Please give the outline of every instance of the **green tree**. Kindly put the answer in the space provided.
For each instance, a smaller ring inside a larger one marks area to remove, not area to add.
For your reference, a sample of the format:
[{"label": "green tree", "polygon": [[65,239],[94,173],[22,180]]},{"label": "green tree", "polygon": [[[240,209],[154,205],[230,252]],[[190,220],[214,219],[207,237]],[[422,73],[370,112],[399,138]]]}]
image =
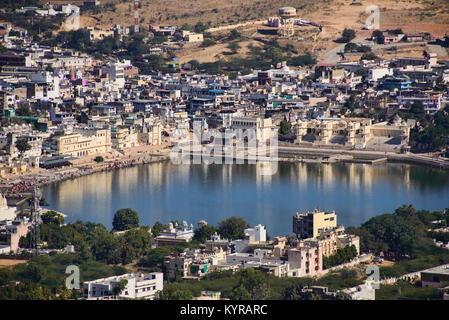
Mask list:
[{"label": "green tree", "polygon": [[29,107],[27,106],[22,106],[17,109],[16,110],[15,112],[17,116],[21,116],[30,117],[33,115]]},{"label": "green tree", "polygon": [[252,300],[263,300],[269,297],[270,291],[270,287],[269,287],[266,274],[265,274],[258,270],[251,268],[247,268],[240,272],[241,277],[240,282],[240,286],[243,286],[249,294]]},{"label": "green tree", "polygon": [[20,276],[24,278],[26,280],[33,282],[38,282],[42,279],[43,275],[43,271],[41,267],[34,263],[28,263],[23,272],[21,272]]},{"label": "green tree", "polygon": [[25,138],[21,138],[16,140],[16,144],[15,145],[16,147],[19,151],[21,155],[32,148],[31,146]]},{"label": "green tree", "polygon": [[368,53],[364,53],[361,57],[360,60],[375,60],[380,58],[375,54],[372,52],[366,52]]},{"label": "green tree", "polygon": [[247,289],[243,286],[243,284],[238,285],[240,286],[235,287],[232,291],[230,296],[231,300],[251,300],[251,296]]},{"label": "green tree", "polygon": [[193,295],[191,291],[187,289],[176,289],[171,287],[169,288],[165,288],[164,286],[164,289],[158,293],[157,300],[191,300],[193,299]]},{"label": "green tree", "polygon": [[316,63],[316,59],[313,58],[310,54],[311,53],[307,53],[307,54],[294,57],[288,60],[288,64],[294,66],[303,66],[312,65]]},{"label": "green tree", "polygon": [[345,28],[342,33],[342,35],[340,39],[341,41],[346,43],[351,41],[351,40],[355,38],[356,34],[354,30],[346,28]]},{"label": "green tree", "polygon": [[113,295],[116,296],[120,295],[123,290],[125,289],[128,282],[129,281],[125,279],[121,279],[113,288]]},{"label": "green tree", "polygon": [[236,239],[242,239],[245,237],[244,230],[250,227],[249,224],[241,217],[233,216],[229,218],[219,222],[217,232],[223,237],[231,240]]},{"label": "green tree", "polygon": [[285,135],[289,133],[292,127],[292,126],[288,121],[284,120],[282,120],[280,124],[280,127],[279,132],[281,135]]},{"label": "green tree", "polygon": [[383,44],[384,42],[384,38],[385,38],[382,32],[383,31],[378,30],[374,30],[372,34],[372,38],[379,44]]},{"label": "green tree", "polygon": [[152,239],[152,235],[149,231],[149,227],[141,227],[141,228],[129,230],[123,235],[119,236],[119,240],[121,249],[121,254],[122,264],[127,264],[138,258],[143,256],[148,253],[151,249]]},{"label": "green tree", "polygon": [[113,226],[113,230],[118,231],[122,231],[134,228],[137,228],[139,225],[139,219],[138,214],[135,210],[128,208],[124,208],[126,209],[121,209],[116,212],[114,216],[112,224]]},{"label": "green tree", "polygon": [[194,31],[194,27],[187,23],[185,23],[181,26],[181,30],[190,31]]},{"label": "green tree", "polygon": [[202,33],[209,28],[208,27],[208,26],[204,24],[200,21],[194,26],[194,32],[198,33]]},{"label": "green tree", "polygon": [[201,243],[207,242],[205,241],[211,238],[210,237],[218,230],[213,226],[209,225],[203,225],[203,226],[199,228],[194,231],[194,235],[193,240],[195,240]]},{"label": "green tree", "polygon": [[162,224],[161,222],[157,221],[156,221],[152,228],[152,233],[154,238],[155,237],[159,236],[160,232],[168,228],[168,225]]},{"label": "green tree", "polygon": [[409,112],[413,119],[419,119],[421,118],[425,115],[424,106],[421,101],[415,101],[410,107]]},{"label": "green tree", "polygon": [[42,222],[45,224],[50,224],[59,226],[63,224],[64,222],[64,217],[56,211],[50,210],[41,215]]},{"label": "green tree", "polygon": [[6,284],[10,281],[11,281],[12,277],[12,272],[10,270],[1,268],[3,269],[0,269],[0,287]]},{"label": "green tree", "polygon": [[203,40],[203,41],[200,46],[203,47],[207,47],[212,46],[216,44],[216,41],[210,39],[207,39]]},{"label": "green tree", "polygon": [[102,156],[98,156],[96,157],[95,157],[94,161],[98,163],[104,162],[104,158]]}]

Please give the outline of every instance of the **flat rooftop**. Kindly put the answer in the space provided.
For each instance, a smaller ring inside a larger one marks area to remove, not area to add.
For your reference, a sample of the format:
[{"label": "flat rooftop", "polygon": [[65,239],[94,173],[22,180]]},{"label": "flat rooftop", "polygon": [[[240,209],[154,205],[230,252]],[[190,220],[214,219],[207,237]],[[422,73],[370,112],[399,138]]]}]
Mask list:
[{"label": "flat rooftop", "polygon": [[445,265],[444,265],[431,268],[427,269],[422,271],[422,273],[440,274],[442,274],[449,275],[449,264]]}]

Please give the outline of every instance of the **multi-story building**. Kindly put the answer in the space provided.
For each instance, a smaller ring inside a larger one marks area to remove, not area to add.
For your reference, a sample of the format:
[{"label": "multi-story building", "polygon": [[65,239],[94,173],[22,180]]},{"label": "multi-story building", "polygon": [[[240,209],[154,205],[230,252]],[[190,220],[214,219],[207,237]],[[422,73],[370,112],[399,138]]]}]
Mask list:
[{"label": "multi-story building", "polygon": [[0,245],[10,245],[10,252],[16,252],[19,248],[19,243],[22,236],[26,237],[28,233],[31,226],[31,222],[25,217],[20,217],[22,218],[17,218],[13,220],[5,220],[0,223]]},{"label": "multi-story building", "polygon": [[315,244],[316,243],[303,242],[299,242],[297,247],[287,249],[288,262],[290,266],[289,275],[293,277],[313,276],[317,275],[321,273],[323,269],[323,252],[322,247]]},{"label": "multi-story building", "polygon": [[175,254],[165,257],[163,264],[165,273],[168,279],[175,279],[176,277],[191,278],[200,278],[212,270],[216,266],[226,260],[227,252],[221,249],[214,248],[213,250],[205,249],[207,250],[193,249],[186,249],[180,254]]},{"label": "multi-story building", "polygon": [[315,208],[313,211],[297,214],[293,216],[293,231],[299,238],[303,239],[312,238],[316,238],[320,233],[323,230],[337,227],[337,216],[335,211],[329,212],[320,211]]},{"label": "multi-story building", "polygon": [[194,234],[193,225],[189,227],[185,221],[183,221],[182,226],[176,226],[170,221],[169,226],[166,230],[161,231],[158,237],[156,237],[156,246],[172,245],[178,243],[182,243],[189,242],[193,238]]},{"label": "multi-story building", "polygon": [[107,37],[113,37],[114,35],[114,31],[112,30],[104,30],[96,28],[88,27],[87,29],[86,27],[86,32],[88,36],[88,37],[91,41],[102,40]]},{"label": "multi-story building", "polygon": [[126,128],[116,128],[111,130],[111,138],[112,146],[113,148],[122,150],[128,148],[135,147],[139,145],[138,138],[138,134],[134,129]]},{"label": "multi-story building", "polygon": [[308,120],[297,120],[294,127],[296,136],[295,143],[332,144],[337,144],[350,147],[356,147],[365,148],[367,144],[376,139],[391,139],[395,144],[402,145],[409,143],[410,127],[411,126],[398,117],[395,117],[392,122],[385,122],[373,124],[371,119],[365,118],[327,118]]},{"label": "multi-story building", "polygon": [[100,153],[106,153],[111,151],[111,131],[107,129],[78,129],[74,133],[61,136],[56,138],[57,144],[57,154],[65,154],[70,155],[73,157],[81,157],[88,156]]},{"label": "multi-story building", "polygon": [[[127,274],[105,278],[98,279],[91,281],[83,282],[83,296],[87,299],[104,299],[113,296],[119,299],[154,299],[159,291],[163,291],[163,273],[159,272],[153,272],[155,273],[143,274]],[[114,286],[115,288],[122,279],[127,281],[125,288],[116,296],[114,296]]]},{"label": "multi-story building", "polygon": [[231,129],[244,130],[254,130],[256,137],[257,141],[263,142],[273,137],[276,132],[276,126],[273,125],[271,118],[253,117],[233,117],[231,121]]}]

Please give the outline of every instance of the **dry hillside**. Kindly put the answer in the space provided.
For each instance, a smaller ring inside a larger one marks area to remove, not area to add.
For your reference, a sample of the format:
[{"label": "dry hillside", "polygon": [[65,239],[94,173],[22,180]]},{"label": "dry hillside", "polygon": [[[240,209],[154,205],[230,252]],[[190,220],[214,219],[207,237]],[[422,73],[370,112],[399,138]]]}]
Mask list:
[{"label": "dry hillside", "polygon": [[[142,27],[146,27],[150,24],[168,24],[180,27],[183,23],[195,24],[200,21],[211,27],[230,25],[248,21],[259,21],[275,15],[281,6],[292,6],[297,8],[299,17],[316,22],[325,27],[318,39],[313,39],[314,33],[305,28],[297,30],[297,36],[302,37],[303,41],[291,42],[300,54],[307,51],[320,57],[328,50],[339,45],[332,40],[337,39],[344,28],[351,28],[357,31],[357,38],[369,35],[372,31],[361,30],[367,16],[364,9],[370,5],[377,5],[380,9],[380,19],[381,29],[390,29],[401,28],[407,32],[429,32],[436,37],[442,37],[449,33],[449,0],[436,0],[432,1],[416,0],[355,0],[359,5],[354,4],[353,0],[212,0],[141,0],[140,19]],[[116,24],[133,25],[133,1],[109,0],[101,0],[101,10],[86,12],[82,17],[81,26],[94,26],[106,28]],[[207,48],[187,47],[176,54],[183,61],[188,61],[194,58],[201,62],[209,62],[221,59],[227,59],[227,44],[219,42],[215,45]],[[252,25],[238,30],[247,37],[242,42],[238,55],[245,57],[248,45],[258,46],[258,42],[253,40],[255,36],[261,37],[257,33],[257,26]],[[61,3],[66,2],[57,0],[53,3]]]}]

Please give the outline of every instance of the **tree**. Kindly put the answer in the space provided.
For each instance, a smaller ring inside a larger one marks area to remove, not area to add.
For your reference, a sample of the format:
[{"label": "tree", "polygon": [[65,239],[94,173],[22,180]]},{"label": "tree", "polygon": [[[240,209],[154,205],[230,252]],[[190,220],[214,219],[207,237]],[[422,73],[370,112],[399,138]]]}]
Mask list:
[{"label": "tree", "polygon": [[285,135],[289,133],[292,127],[292,126],[288,121],[284,120],[282,120],[280,124],[280,127],[279,132],[281,135]]},{"label": "tree", "polygon": [[228,45],[228,47],[231,51],[232,54],[236,54],[238,50],[239,49],[241,48],[239,44],[237,43],[239,42],[230,42]]},{"label": "tree", "polygon": [[231,300],[251,300],[251,296],[250,294],[242,284],[233,289],[230,296]]},{"label": "tree", "polygon": [[45,224],[57,225],[58,226],[62,225],[64,222],[64,217],[56,211],[50,210],[41,215],[42,221]]},{"label": "tree", "polygon": [[410,107],[409,112],[412,116],[415,119],[419,119],[423,117],[425,113],[424,108],[424,106],[421,101],[415,101]]},{"label": "tree", "polygon": [[98,163],[100,163],[104,161],[104,158],[102,156],[99,156],[95,157],[94,161]]},{"label": "tree", "polygon": [[8,283],[12,278],[12,272],[10,270],[1,268],[3,269],[0,269],[0,287]]},{"label": "tree", "polygon": [[196,60],[191,60],[187,63],[191,65],[191,69],[193,70],[197,70],[200,66],[200,63]]},{"label": "tree", "polygon": [[242,239],[245,237],[244,230],[250,227],[249,224],[241,217],[233,216],[227,219],[226,219],[219,222],[217,232],[223,237],[231,240],[236,239]]},{"label": "tree", "polygon": [[388,250],[392,251],[400,255],[403,254],[410,254],[415,240],[418,239],[416,226],[408,221],[403,217],[399,215],[385,214],[371,218],[361,226],[368,230],[375,238],[380,240],[387,245]]},{"label": "tree", "polygon": [[194,32],[198,33],[202,33],[209,28],[208,27],[208,26],[203,24],[200,20],[194,27]]},{"label": "tree", "polygon": [[16,113],[17,116],[21,116],[30,117],[33,115],[29,107],[27,106],[22,106],[18,108],[15,113]]},{"label": "tree", "polygon": [[155,237],[159,236],[160,232],[168,228],[168,225],[165,225],[158,221],[156,221],[152,228],[152,233],[154,238]]},{"label": "tree", "polygon": [[125,279],[121,279],[113,288],[113,295],[116,296],[120,295],[123,290],[125,289],[128,282],[129,281]]},{"label": "tree", "polygon": [[347,52],[356,52],[358,48],[358,45],[354,43],[348,43],[344,46],[344,50],[345,54]]},{"label": "tree", "polygon": [[205,39],[201,44],[200,46],[203,47],[207,47],[215,45],[217,43],[213,40],[209,39]]},{"label": "tree", "polygon": [[116,238],[110,233],[103,231],[101,231],[95,234],[93,239],[91,248],[92,254],[95,259],[100,261],[104,261],[108,263],[116,264],[120,263],[122,259],[121,257],[120,244],[117,238]]},{"label": "tree", "polygon": [[19,151],[21,155],[32,148],[31,146],[25,138],[21,138],[16,140],[16,144],[15,145],[16,147]]},{"label": "tree", "polygon": [[112,224],[113,226],[113,230],[118,231],[122,231],[138,227],[139,225],[139,219],[138,214],[135,210],[128,208],[124,208],[126,209],[121,209],[116,212],[114,216]]},{"label": "tree", "polygon": [[21,236],[19,240],[19,247],[22,248],[29,248],[30,244],[30,243],[27,237],[25,236]]},{"label": "tree", "polygon": [[266,55],[272,63],[277,63],[282,61],[285,59],[282,50],[278,47],[271,46],[273,47],[269,47],[266,51]]},{"label": "tree", "polygon": [[27,280],[33,282],[38,282],[42,279],[43,273],[43,269],[42,271],[41,267],[34,263],[28,263],[22,273],[21,271],[21,276]]},{"label": "tree", "polygon": [[307,53],[304,55],[302,55],[291,58],[288,62],[289,65],[298,66],[303,66],[312,65],[316,63],[316,59],[313,58],[310,54],[311,53]]},{"label": "tree", "polygon": [[205,241],[211,238],[210,237],[218,230],[213,226],[209,225],[205,225],[195,230],[193,240],[199,241],[201,243],[207,242]]},{"label": "tree", "polygon": [[236,29],[232,29],[229,34],[227,39],[230,41],[232,41],[240,38],[241,37],[241,33]]},{"label": "tree", "polygon": [[187,23],[185,23],[181,26],[181,30],[189,31],[193,31],[194,29],[194,27]]},{"label": "tree", "polygon": [[372,38],[379,44],[383,44],[384,42],[384,36],[382,32],[383,31],[378,30],[374,30],[372,34]]},{"label": "tree", "polygon": [[187,289],[176,289],[171,287],[167,288],[165,286],[164,289],[158,293],[157,300],[191,300],[193,299],[193,295],[191,291]]},{"label": "tree", "polygon": [[124,234],[119,236],[118,240],[120,244],[122,264],[127,264],[138,258],[143,256],[148,253],[151,249],[152,239],[152,235],[149,231],[149,227],[141,227],[141,228],[129,230]]},{"label": "tree", "polygon": [[345,28],[342,33],[340,40],[345,43],[349,42],[353,39],[354,39],[356,35],[355,31],[351,29]]},{"label": "tree", "polygon": [[368,53],[364,53],[361,57],[360,60],[374,60],[379,59],[377,55],[372,52],[366,52]]},{"label": "tree", "polygon": [[[260,271],[252,268],[248,268],[241,271],[240,276],[241,274],[240,282],[239,286],[242,286],[249,294],[251,300],[264,300],[269,296],[270,290],[267,280],[267,276]],[[244,294],[244,290],[238,289],[241,294]]]}]

